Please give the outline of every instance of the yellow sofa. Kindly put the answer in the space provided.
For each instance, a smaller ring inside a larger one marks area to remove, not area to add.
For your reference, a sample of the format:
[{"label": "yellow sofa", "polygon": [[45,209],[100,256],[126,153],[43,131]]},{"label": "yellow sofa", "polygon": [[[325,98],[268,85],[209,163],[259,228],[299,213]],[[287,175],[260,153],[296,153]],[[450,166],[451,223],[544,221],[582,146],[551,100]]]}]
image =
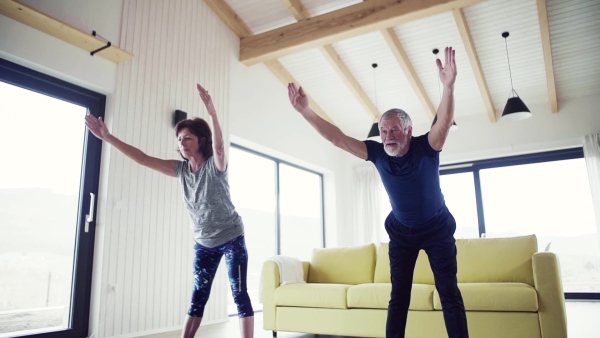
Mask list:
[{"label": "yellow sofa", "polygon": [[[537,238],[533,235],[511,238],[457,239],[458,280],[467,313],[470,338],[496,338],[563,338],[567,337],[566,319],[559,264],[556,255],[550,252],[537,252]],[[306,333],[363,337],[385,337],[385,325],[391,288],[389,269],[388,243],[381,243],[378,248],[374,244],[352,247],[315,249],[310,262],[303,262],[305,283],[280,285],[280,276],[277,263],[267,260],[263,265],[262,276],[263,328],[272,331],[275,337],[277,331],[302,332]],[[447,337],[439,297],[435,289],[433,277],[425,252],[421,251],[415,269],[406,333],[406,337],[422,337],[426,338]]]}]

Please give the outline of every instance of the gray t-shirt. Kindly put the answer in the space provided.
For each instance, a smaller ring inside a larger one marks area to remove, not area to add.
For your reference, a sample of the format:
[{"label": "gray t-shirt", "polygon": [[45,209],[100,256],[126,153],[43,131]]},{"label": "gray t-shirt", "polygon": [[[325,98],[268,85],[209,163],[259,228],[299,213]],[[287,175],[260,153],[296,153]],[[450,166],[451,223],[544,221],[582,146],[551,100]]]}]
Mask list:
[{"label": "gray t-shirt", "polygon": [[243,221],[236,211],[231,200],[227,178],[227,169],[223,172],[219,171],[215,165],[212,155],[197,172],[192,173],[188,161],[177,160],[175,169],[183,190],[183,199],[192,221],[191,227],[194,234],[195,241],[201,245],[208,247],[216,247],[236,238],[244,233]]}]

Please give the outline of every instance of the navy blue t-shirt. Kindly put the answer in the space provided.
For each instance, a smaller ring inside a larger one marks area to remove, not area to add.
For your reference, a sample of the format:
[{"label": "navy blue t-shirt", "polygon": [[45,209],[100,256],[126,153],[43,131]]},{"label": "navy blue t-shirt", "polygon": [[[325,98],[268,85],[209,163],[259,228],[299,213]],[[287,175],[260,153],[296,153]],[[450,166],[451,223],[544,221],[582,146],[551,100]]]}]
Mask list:
[{"label": "navy blue t-shirt", "polygon": [[429,143],[427,134],[411,138],[409,150],[403,157],[393,157],[386,154],[382,143],[370,140],[365,140],[367,151],[367,160],[374,163],[379,173],[390,200],[393,214],[397,221],[409,227],[414,227],[426,223],[438,214],[445,205],[444,197],[441,191],[439,177],[439,152],[433,149]]}]

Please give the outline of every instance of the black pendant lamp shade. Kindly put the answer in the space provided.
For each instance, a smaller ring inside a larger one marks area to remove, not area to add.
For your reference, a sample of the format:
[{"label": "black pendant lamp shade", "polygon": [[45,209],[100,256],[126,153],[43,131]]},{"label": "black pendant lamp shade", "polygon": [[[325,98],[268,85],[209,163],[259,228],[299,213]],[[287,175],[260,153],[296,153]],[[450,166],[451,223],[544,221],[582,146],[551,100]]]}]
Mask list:
[{"label": "black pendant lamp shade", "polygon": [[532,114],[528,108],[518,95],[514,89],[513,84],[507,45],[506,39],[509,35],[509,32],[503,32],[502,36],[505,40],[506,51],[510,77],[511,83],[511,93],[509,98],[506,104],[501,117],[502,120],[513,121],[525,119],[531,117]]},{"label": "black pendant lamp shade", "polygon": [[[455,121],[453,121],[453,123],[451,127],[450,126],[450,130],[454,130],[459,128],[458,127]],[[432,127],[437,121],[437,114],[436,114],[433,121],[431,125]]]},{"label": "black pendant lamp shade", "polygon": [[378,122],[374,122],[372,125],[367,137],[368,138],[376,137],[380,136],[380,132],[378,126]]},{"label": "black pendant lamp shade", "polygon": [[523,101],[517,96],[509,98],[503,111],[502,116],[502,120],[514,121],[519,120],[526,119],[532,115],[530,111]]}]

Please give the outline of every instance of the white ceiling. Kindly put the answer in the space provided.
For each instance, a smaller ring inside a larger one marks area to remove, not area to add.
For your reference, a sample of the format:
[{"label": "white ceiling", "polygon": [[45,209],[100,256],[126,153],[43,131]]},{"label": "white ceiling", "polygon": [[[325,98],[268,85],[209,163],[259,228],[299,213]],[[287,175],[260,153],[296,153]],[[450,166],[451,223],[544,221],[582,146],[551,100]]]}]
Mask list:
[{"label": "white ceiling", "polygon": [[[437,47],[443,60],[443,47],[448,46],[455,48],[459,75],[455,87],[455,119],[459,126],[461,118],[473,115],[488,116],[489,123],[497,123],[511,90],[506,48],[509,54],[514,88],[527,105],[548,107],[546,111],[534,111],[533,114],[552,114],[551,103],[555,95],[558,108],[556,113],[560,114],[561,102],[578,97],[600,94],[600,0],[487,0],[473,1],[462,9],[468,30],[462,29],[456,19],[456,12],[448,11],[389,27],[395,35],[408,58],[408,65],[414,72],[424,91],[424,96],[435,109],[439,103],[440,93],[433,49]],[[276,59],[295,81],[304,87],[311,98],[332,121],[350,136],[364,139],[376,114],[368,109],[370,104],[380,114],[392,107],[402,108],[410,114],[414,124],[430,123],[432,118],[418,94],[418,87],[411,85],[410,76],[401,66],[385,38],[381,29],[337,40],[330,44],[339,58],[339,64],[347,69],[352,79],[340,75],[319,47],[301,48]],[[225,14],[218,14],[230,26],[238,24],[245,25],[249,31],[246,36],[258,35],[298,23],[289,7],[301,5],[312,21],[318,20],[321,15],[359,4],[363,1],[318,0],[205,0],[209,5],[228,6],[238,18]],[[476,76],[477,66],[469,60],[468,49],[465,45],[465,33],[471,40],[485,82],[478,84]],[[550,32],[546,58],[552,62],[549,66],[545,64],[544,31]],[[355,80],[364,96],[357,95],[348,84]],[[488,91],[494,111],[487,111],[485,87]],[[390,0],[369,0],[369,4],[390,3]],[[500,35],[507,30],[511,35],[506,40]],[[537,9],[541,6],[547,8],[547,15]],[[372,63],[377,63],[378,67],[374,69]]]}]

